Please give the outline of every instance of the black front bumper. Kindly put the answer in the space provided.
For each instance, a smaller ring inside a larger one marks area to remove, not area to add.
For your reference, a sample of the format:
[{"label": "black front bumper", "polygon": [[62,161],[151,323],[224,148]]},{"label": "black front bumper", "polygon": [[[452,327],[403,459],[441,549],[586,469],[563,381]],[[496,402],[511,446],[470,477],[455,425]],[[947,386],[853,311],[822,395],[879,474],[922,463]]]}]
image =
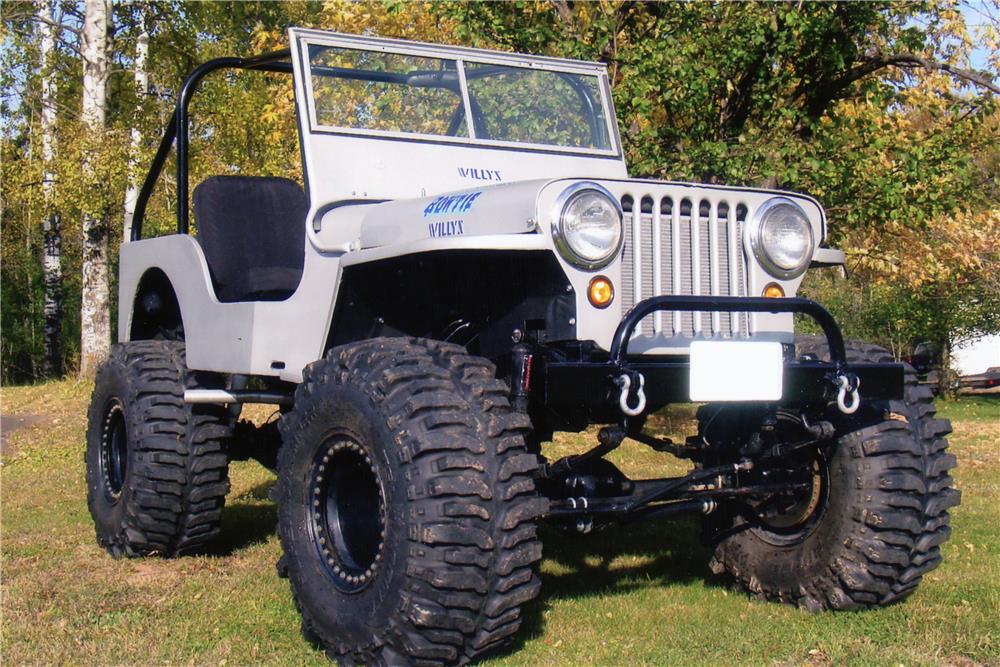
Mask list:
[{"label": "black front bumper", "polygon": [[690,367],[686,355],[628,355],[628,343],[640,320],[657,311],[802,313],[810,316],[820,324],[826,337],[830,353],[830,361],[795,359],[793,354],[785,357],[781,405],[824,406],[837,398],[839,377],[849,378],[865,401],[902,399],[904,383],[904,365],[897,364],[848,363],[842,334],[831,314],[814,301],[801,298],[661,296],[641,301],[629,311],[617,328],[609,354],[544,356],[531,364],[529,385],[532,402],[551,410],[583,410],[594,415],[608,416],[616,410],[621,391],[616,381],[625,374],[643,377],[648,412],[672,403],[690,402],[689,385]]},{"label": "black front bumper", "polygon": [[[621,373],[608,363],[544,361],[534,379],[544,405],[553,408],[600,407],[617,405],[619,389],[613,382]],[[668,404],[690,402],[689,387],[689,365],[685,356],[645,356],[626,362],[627,370],[641,373],[645,378],[645,393],[650,407],[661,407]],[[783,393],[780,403],[784,405],[809,405],[833,401],[837,392],[831,378],[835,368],[829,363],[810,361],[785,363],[783,375]],[[866,364],[850,364],[849,369],[860,381],[860,392],[864,400],[902,399],[904,370],[901,364]]]}]

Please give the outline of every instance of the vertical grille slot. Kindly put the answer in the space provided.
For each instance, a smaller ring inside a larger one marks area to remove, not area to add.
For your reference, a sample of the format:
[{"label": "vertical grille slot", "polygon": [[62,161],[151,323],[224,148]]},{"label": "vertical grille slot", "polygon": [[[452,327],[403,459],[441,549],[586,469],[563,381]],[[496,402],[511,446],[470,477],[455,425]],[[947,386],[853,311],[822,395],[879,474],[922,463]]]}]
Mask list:
[{"label": "vertical grille slot", "polygon": [[625,195],[621,200],[623,215],[624,248],[621,267],[621,293],[623,314],[629,310],[636,302],[636,282],[634,276],[634,251],[633,215],[634,199],[629,195]]},{"label": "vertical grille slot", "polygon": [[[748,208],[740,203],[736,208],[735,239],[735,249],[734,253],[737,276],[736,284],[737,288],[737,295],[747,296],[747,259],[742,247],[743,230],[747,220]],[[749,335],[749,313],[739,313],[735,316],[739,323],[738,334],[745,336]]]},{"label": "vertical grille slot", "polygon": [[[694,257],[692,252],[693,246],[692,221],[692,202],[687,199],[681,200],[679,226],[679,259],[678,264],[680,276],[679,285],[679,294],[686,295],[694,295]],[[694,314],[690,312],[682,312],[680,318],[681,322],[678,334],[690,337],[694,337]]]},{"label": "vertical grille slot", "polygon": [[[733,288],[730,264],[735,260],[731,253],[731,223],[729,217],[730,208],[728,202],[720,202],[716,211],[716,247],[718,251],[716,255],[717,261],[717,286],[718,294],[725,296],[731,296],[738,293]],[[717,327],[719,331],[735,333],[733,328],[732,313],[717,313]]]},{"label": "vertical grille slot", "polygon": [[[654,281],[654,252],[657,256],[659,251],[654,249],[653,217],[652,213],[653,201],[650,196],[643,196],[640,201],[639,227],[640,233],[637,243],[640,250],[640,261],[642,281],[638,296],[639,301],[656,295]],[[650,334],[654,331],[653,327],[654,317],[650,316],[642,321],[640,328],[642,334]]]},{"label": "vertical grille slot", "polygon": [[[659,294],[673,294],[675,289],[674,268],[674,227],[673,223],[674,209],[674,200],[670,197],[664,197],[660,204],[660,275]],[[658,331],[670,336],[674,335],[676,326],[673,314],[669,312],[661,312]]]}]

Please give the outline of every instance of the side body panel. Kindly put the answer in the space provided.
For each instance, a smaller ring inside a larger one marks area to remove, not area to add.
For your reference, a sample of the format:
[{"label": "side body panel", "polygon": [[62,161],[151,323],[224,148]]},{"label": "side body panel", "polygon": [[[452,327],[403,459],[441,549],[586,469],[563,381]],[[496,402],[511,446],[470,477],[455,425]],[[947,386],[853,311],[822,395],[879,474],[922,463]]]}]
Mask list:
[{"label": "side body panel", "polygon": [[216,299],[208,267],[200,245],[192,236],[178,234],[121,244],[120,252],[118,340],[124,342],[130,339],[136,297],[140,282],[150,269],[159,268],[167,277],[176,294],[188,342],[188,361],[192,368],[215,370],[250,368],[252,357],[252,337],[255,303],[221,303]]},{"label": "side body panel", "polygon": [[296,292],[285,301],[222,303],[217,300],[202,249],[193,236],[173,235],[124,244],[121,249],[119,296],[122,311],[119,320],[119,340],[129,340],[136,291],[143,276],[152,267],[158,268],[166,274],[178,298],[184,323],[188,365],[193,369],[280,377],[292,381],[300,381],[302,367],[322,355],[340,268],[339,254],[321,254],[307,243],[303,278]]}]

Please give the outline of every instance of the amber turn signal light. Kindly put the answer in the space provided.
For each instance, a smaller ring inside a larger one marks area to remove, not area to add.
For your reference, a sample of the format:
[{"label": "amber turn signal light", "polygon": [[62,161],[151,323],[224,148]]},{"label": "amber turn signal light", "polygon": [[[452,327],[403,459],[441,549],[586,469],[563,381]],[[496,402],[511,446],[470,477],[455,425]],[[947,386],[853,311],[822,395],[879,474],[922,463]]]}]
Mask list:
[{"label": "amber turn signal light", "polygon": [[607,277],[598,275],[594,277],[589,283],[588,294],[589,301],[594,307],[602,309],[608,307],[613,300],[614,296],[614,290],[613,285]]},{"label": "amber turn signal light", "polygon": [[769,283],[765,288],[763,292],[763,296],[771,298],[778,298],[786,296],[782,287],[776,283]]}]

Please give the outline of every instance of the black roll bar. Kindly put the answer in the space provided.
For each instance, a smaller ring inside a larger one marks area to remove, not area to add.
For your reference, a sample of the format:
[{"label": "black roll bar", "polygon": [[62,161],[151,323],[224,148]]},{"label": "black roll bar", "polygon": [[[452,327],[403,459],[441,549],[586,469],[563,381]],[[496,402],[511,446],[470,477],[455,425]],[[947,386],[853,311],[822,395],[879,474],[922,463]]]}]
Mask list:
[{"label": "black roll bar", "polygon": [[831,360],[835,365],[838,372],[846,370],[847,360],[843,336],[833,316],[815,301],[798,297],[779,298],[755,297],[665,295],[645,299],[634,306],[625,316],[616,329],[611,346],[609,362],[621,369],[627,357],[629,341],[636,327],[644,318],[657,311],[714,312],[745,312],[800,313],[811,316],[822,327],[828,343]]},{"label": "black roll bar", "polygon": [[130,241],[139,241],[142,237],[142,227],[147,204],[175,140],[177,152],[177,233],[186,235],[189,231],[188,202],[188,158],[189,104],[200,80],[213,71],[226,68],[265,71],[279,73],[291,73],[290,50],[285,49],[253,57],[224,57],[207,61],[193,70],[185,80],[177,99],[174,112],[167,126],[137,199],[132,224]]}]

